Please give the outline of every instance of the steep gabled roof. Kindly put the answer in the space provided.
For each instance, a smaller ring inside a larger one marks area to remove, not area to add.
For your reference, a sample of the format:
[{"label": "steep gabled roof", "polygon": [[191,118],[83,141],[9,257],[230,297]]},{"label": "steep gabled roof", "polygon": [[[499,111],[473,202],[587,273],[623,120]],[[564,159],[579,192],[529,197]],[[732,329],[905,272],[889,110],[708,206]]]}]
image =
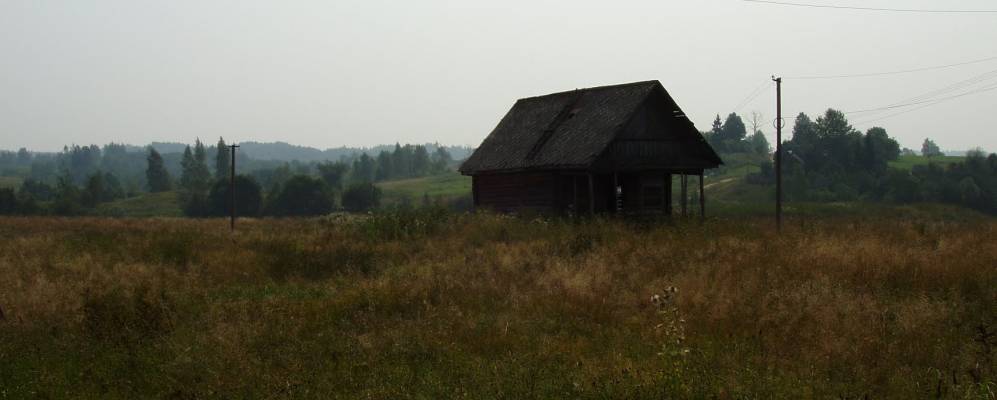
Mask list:
[{"label": "steep gabled roof", "polygon": [[[650,95],[658,90],[667,98],[667,94],[657,80],[591,88],[520,99],[516,103],[479,147],[461,166],[460,171],[465,174],[520,170],[557,169],[588,169],[596,162],[644,103]],[[661,111],[670,117],[683,119],[682,129],[685,135],[693,134],[701,141],[700,134],[669,98],[669,103],[675,108]],[[707,152],[716,157],[710,148]],[[715,166],[721,162],[716,158]],[[703,151],[692,152],[697,155]]]}]

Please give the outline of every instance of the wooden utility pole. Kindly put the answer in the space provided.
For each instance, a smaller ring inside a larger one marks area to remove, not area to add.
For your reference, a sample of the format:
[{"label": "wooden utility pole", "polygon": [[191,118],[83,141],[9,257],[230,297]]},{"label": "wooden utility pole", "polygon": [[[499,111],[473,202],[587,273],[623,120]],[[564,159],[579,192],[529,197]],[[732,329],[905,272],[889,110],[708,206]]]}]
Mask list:
[{"label": "wooden utility pole", "polygon": [[777,96],[776,138],[775,161],[776,189],[776,213],[777,227],[781,232],[782,222],[782,165],[781,161],[782,157],[782,147],[781,132],[783,125],[781,105],[781,93],[782,77],[777,78],[773,76],[773,80],[776,82]]},{"label": "wooden utility pole", "polygon": [[234,144],[229,146],[230,148],[230,161],[231,159],[230,168],[230,228],[232,232],[234,232],[235,226],[236,212],[235,199],[236,201],[235,188],[235,151],[239,146]]}]

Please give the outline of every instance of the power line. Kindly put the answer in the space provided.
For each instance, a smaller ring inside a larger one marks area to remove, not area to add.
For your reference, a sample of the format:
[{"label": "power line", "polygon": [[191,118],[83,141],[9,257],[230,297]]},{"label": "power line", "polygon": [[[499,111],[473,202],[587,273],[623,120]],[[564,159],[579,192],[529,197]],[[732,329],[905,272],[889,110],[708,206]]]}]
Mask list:
[{"label": "power line", "polygon": [[997,13],[997,10],[968,10],[946,9],[913,9],[891,8],[860,7],[854,6],[845,6],[821,4],[812,4],[776,1],[762,0],[741,0],[745,2],[760,3],[788,6],[835,9],[890,12],[921,13],[946,13],[950,14],[967,13]]},{"label": "power line", "polygon": [[976,60],[952,64],[951,64],[904,70],[885,72],[854,74],[815,76],[805,76],[789,77],[784,79],[803,80],[837,79],[844,78],[853,78],[870,77],[921,72],[942,69],[987,62],[997,60],[997,56]]},{"label": "power line", "polygon": [[990,91],[997,90],[997,85],[992,85],[975,90],[947,97],[936,99],[913,102],[905,104],[899,104],[888,106],[864,110],[850,111],[844,113],[846,114],[853,114],[894,109],[929,103],[936,103],[966,96]]},{"label": "power line", "polygon": [[734,112],[738,112],[744,107],[751,103],[752,101],[765,92],[765,90],[773,84],[770,80],[766,79],[766,82],[765,82],[754,90],[740,102],[734,108]]},{"label": "power line", "polygon": [[[873,113],[892,110],[892,109],[921,104],[929,103],[938,100],[938,96],[944,95],[964,89],[969,89],[975,86],[993,79],[997,77],[997,69],[995,69],[949,85],[945,87],[931,91],[900,101],[894,103],[890,103],[885,106],[881,107],[845,112],[850,114],[871,112]],[[987,86],[982,89],[987,89]],[[955,97],[962,97],[960,95]]]},{"label": "power line", "polygon": [[997,69],[996,69],[978,75],[968,79],[961,81],[955,83],[940,89],[911,98],[902,102],[907,102],[928,99],[953,92],[965,88],[996,78],[997,78]]},{"label": "power line", "polygon": [[899,108],[917,103],[927,103],[938,99],[937,97],[958,91],[964,89],[968,89],[985,82],[997,78],[997,69],[995,69],[962,81],[957,82],[940,89],[935,90],[900,101],[891,103],[886,106],[873,109],[857,111],[851,113],[863,113],[868,112],[874,114],[889,111],[894,107]]},{"label": "power line", "polygon": [[943,101],[940,100],[933,103],[928,104],[919,106],[909,110],[904,111],[870,119],[865,120],[861,120],[853,122],[853,124],[866,124],[883,120],[891,118],[897,116],[909,113],[916,111],[933,106]]}]

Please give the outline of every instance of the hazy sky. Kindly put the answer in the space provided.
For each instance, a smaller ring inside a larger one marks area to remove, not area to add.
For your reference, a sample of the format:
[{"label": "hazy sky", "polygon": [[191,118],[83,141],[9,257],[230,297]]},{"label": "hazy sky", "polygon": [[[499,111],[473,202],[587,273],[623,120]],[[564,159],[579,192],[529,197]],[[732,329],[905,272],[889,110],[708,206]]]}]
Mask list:
[{"label": "hazy sky", "polygon": [[[64,144],[203,140],[280,141],[323,148],[401,142],[435,142],[477,146],[517,98],[585,87],[658,78],[702,131],[707,129],[717,112],[726,115],[773,74],[792,76],[856,74],[914,69],[997,57],[997,14],[941,14],[858,11],[780,6],[729,0],[575,1],[167,1],[0,0],[0,148],[60,149]],[[836,80],[785,80],[783,113],[790,118],[802,111],[815,116],[830,106],[847,111],[881,107],[903,101],[997,69],[997,60],[916,73]],[[943,149],[996,148],[997,89],[953,99],[930,107],[855,127],[883,126],[905,146],[919,149],[924,137],[933,137]],[[797,0],[814,4],[940,9],[997,9],[993,0]],[[738,112],[744,116],[758,110],[766,116],[766,133],[773,135],[774,90],[768,89]],[[944,93],[944,98],[997,84],[997,71],[963,90]],[[909,106],[878,114],[852,114],[853,123],[910,110]]]}]

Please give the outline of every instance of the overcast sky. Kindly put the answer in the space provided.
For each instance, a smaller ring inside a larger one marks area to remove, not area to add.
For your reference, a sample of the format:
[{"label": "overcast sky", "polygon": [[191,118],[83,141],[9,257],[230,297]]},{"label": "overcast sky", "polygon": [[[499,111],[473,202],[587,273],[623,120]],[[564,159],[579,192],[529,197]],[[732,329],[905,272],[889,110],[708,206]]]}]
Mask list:
[{"label": "overcast sky", "polygon": [[[708,129],[715,114],[727,114],[773,75],[795,76],[860,74],[925,68],[997,57],[997,13],[902,13],[794,7],[729,0],[588,1],[208,1],[116,1],[0,0],[0,149],[58,150],[65,144],[202,140],[281,141],[321,148],[403,142],[435,142],[477,146],[518,98],[577,88],[652,79],[660,80],[701,131]],[[848,111],[877,108],[903,101],[979,76],[972,86],[936,97],[949,97],[997,85],[997,64],[997,59],[949,68],[862,78],[819,80],[785,79],[783,114],[790,118],[802,111],[815,117],[829,106]],[[863,130],[879,124],[905,146],[918,149],[925,136],[935,139],[943,149],[960,150],[978,146],[997,151],[997,132],[992,121],[997,110],[997,89],[951,99],[919,110],[855,126]],[[797,0],[808,3],[896,8],[957,9],[997,9],[992,0]],[[757,110],[766,116],[765,132],[773,136],[774,88],[766,87],[755,100],[738,110],[743,116]],[[854,123],[913,109],[907,106],[879,113],[851,114]]]}]

